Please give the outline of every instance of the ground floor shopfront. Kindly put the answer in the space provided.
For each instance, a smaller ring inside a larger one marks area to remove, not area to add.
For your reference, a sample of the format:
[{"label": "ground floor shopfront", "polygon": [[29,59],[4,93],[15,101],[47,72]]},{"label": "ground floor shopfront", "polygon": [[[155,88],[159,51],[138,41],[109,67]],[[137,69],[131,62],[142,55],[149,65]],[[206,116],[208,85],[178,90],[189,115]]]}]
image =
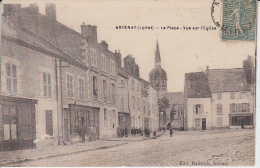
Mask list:
[{"label": "ground floor shopfront", "polygon": [[129,113],[119,112],[118,115],[118,121],[117,136],[119,137],[128,136],[129,132],[130,134],[131,128],[131,120],[130,115]]},{"label": "ground floor shopfront", "polygon": [[253,127],[253,114],[251,113],[242,113],[238,114],[229,114],[229,127],[232,128],[249,128]]},{"label": "ground floor shopfront", "polygon": [[64,109],[64,138],[66,141],[70,141],[79,140],[82,130],[84,130],[86,136],[86,140],[95,140],[99,139],[99,108],[85,106],[79,105],[70,104],[68,109]]},{"label": "ground floor shopfront", "polygon": [[14,150],[27,148],[31,148],[35,147],[34,141],[36,138],[36,134],[35,111],[35,105],[37,101],[32,99],[12,97],[6,96],[0,96],[0,150]]}]

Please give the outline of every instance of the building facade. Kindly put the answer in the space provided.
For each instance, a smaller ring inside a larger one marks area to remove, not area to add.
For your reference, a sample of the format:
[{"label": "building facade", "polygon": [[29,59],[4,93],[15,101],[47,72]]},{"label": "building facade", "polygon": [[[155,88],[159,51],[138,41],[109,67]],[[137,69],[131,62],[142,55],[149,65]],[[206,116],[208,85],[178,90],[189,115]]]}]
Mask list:
[{"label": "building facade", "polygon": [[254,106],[251,107],[252,99],[251,87],[247,80],[245,68],[225,69],[209,69],[208,66],[205,72],[187,73],[185,76],[184,103],[184,126],[185,130],[194,129],[199,129],[206,130],[204,129],[225,128],[252,128],[254,125]]}]

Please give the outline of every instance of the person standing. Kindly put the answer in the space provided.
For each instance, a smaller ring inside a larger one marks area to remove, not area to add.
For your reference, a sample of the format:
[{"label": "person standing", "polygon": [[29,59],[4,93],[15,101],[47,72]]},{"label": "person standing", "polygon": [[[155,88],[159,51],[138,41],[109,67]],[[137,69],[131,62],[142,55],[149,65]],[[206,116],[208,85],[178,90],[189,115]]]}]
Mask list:
[{"label": "person standing", "polygon": [[170,127],[170,137],[172,137],[173,131],[172,127]]}]

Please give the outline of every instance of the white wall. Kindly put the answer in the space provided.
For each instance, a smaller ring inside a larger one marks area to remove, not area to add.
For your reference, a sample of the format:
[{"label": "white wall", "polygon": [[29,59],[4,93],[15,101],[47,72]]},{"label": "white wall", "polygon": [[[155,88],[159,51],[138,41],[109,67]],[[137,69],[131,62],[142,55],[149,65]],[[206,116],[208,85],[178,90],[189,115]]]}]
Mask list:
[{"label": "white wall", "polygon": [[[192,129],[195,128],[195,118],[200,118],[200,128],[197,129],[201,129],[202,123],[202,118],[206,118],[206,127],[207,129],[211,128],[212,124],[211,115],[212,115],[211,108],[211,98],[188,98],[187,103],[187,115],[188,125],[188,129]],[[197,104],[202,104],[203,108],[203,110],[201,114],[195,114],[193,111],[193,106]]]}]

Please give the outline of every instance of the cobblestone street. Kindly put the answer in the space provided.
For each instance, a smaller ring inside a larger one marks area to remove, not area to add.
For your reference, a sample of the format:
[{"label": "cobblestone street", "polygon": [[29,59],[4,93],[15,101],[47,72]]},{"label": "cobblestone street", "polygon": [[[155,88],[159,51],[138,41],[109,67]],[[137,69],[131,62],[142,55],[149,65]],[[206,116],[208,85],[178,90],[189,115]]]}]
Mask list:
[{"label": "cobblestone street", "polygon": [[[36,159],[32,161],[24,161],[6,165],[7,166],[39,166],[43,167],[48,166],[62,166],[66,167],[83,166],[172,166],[189,165],[194,166],[199,165],[238,166],[250,166],[254,165],[254,159],[255,155],[254,150],[255,147],[254,142],[254,129],[244,130],[230,130],[217,130],[177,132],[174,132],[173,137],[170,137],[168,132],[162,136],[155,139],[138,139],[134,140],[121,138],[108,141],[97,141],[92,144],[92,148],[97,150],[87,150],[76,153],[43,158]],[[86,145],[91,143],[86,143],[84,144],[78,144],[79,148],[83,149],[85,144]],[[70,147],[67,146],[60,146],[59,150]],[[75,150],[81,151],[76,148],[71,148],[71,153]]]}]

